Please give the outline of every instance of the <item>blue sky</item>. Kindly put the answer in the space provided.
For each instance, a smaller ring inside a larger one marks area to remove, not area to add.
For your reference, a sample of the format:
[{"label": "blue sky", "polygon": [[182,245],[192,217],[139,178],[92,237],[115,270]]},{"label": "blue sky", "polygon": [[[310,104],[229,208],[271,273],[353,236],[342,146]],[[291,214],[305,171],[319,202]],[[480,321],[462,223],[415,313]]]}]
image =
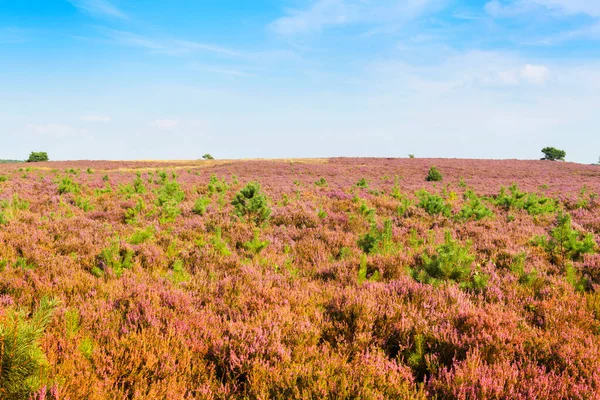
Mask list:
[{"label": "blue sky", "polygon": [[598,161],[600,149],[600,0],[294,0],[212,1],[172,0],[0,0],[0,158],[26,158],[31,150],[47,151],[53,159],[195,159],[208,152],[219,158],[362,156],[404,157],[411,153],[421,157],[495,158],[539,158],[542,146],[565,148],[569,160],[586,163]]}]

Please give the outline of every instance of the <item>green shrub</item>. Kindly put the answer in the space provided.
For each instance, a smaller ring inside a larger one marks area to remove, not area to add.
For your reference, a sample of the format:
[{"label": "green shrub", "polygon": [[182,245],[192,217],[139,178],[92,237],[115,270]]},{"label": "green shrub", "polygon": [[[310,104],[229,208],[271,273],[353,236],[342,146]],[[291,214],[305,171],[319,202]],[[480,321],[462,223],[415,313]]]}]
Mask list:
[{"label": "green shrub", "polygon": [[44,152],[31,152],[29,157],[26,162],[42,162],[49,161],[48,153]]},{"label": "green shrub", "polygon": [[0,182],[6,182],[8,179],[8,177],[4,175],[0,175]]},{"label": "green shrub", "polygon": [[470,245],[462,246],[457,242],[453,240],[450,232],[446,232],[445,237],[445,242],[436,249],[435,253],[431,256],[425,253],[421,256],[421,264],[411,271],[413,278],[419,282],[435,285],[439,285],[445,281],[452,281],[458,284],[461,288],[479,291],[483,290],[487,285],[488,276],[472,271],[472,265],[475,259],[470,250]]},{"label": "green shrub", "polygon": [[369,232],[359,237],[358,246],[362,249],[364,253],[371,254],[377,253],[382,254],[387,254],[393,252],[394,248],[392,226],[392,220],[386,220],[381,230],[373,223]]},{"label": "green shrub", "polygon": [[365,178],[361,178],[356,184],[356,187],[362,188],[366,188],[368,187],[368,183],[366,179]]},{"label": "green shrub", "polygon": [[180,259],[176,259],[171,268],[172,272],[169,278],[172,282],[176,283],[180,283],[185,282],[190,280],[191,278],[185,267],[183,261]]},{"label": "green shrub", "polygon": [[571,228],[571,216],[567,213],[561,212],[558,213],[556,227],[550,232],[550,238],[544,237],[538,237],[534,239],[534,243],[544,248],[549,255],[553,263],[565,266],[567,260],[578,261],[582,259],[583,254],[594,253],[596,248],[593,234],[583,234]]},{"label": "green shrub", "polygon": [[260,183],[254,182],[250,182],[236,194],[231,203],[234,208],[234,214],[242,218],[246,218],[250,221],[258,225],[262,224],[267,221],[271,213],[267,198],[261,191]]},{"label": "green shrub", "polygon": [[138,218],[142,215],[141,214],[146,207],[146,205],[143,199],[142,198],[138,198],[136,205],[133,207],[127,208],[125,212],[125,222],[128,224],[134,224],[138,222]]},{"label": "green shrub", "polygon": [[480,197],[479,197],[471,190],[467,190],[464,195],[464,198],[466,201],[461,210],[457,215],[457,219],[462,220],[480,220],[484,218],[493,216],[493,212],[484,204]]},{"label": "green shrub", "polygon": [[572,264],[568,264],[565,269],[566,281],[572,286],[575,291],[580,292],[584,292],[594,290],[591,281],[586,277],[582,277],[580,273],[578,272]]},{"label": "green shrub", "polygon": [[227,256],[231,255],[231,251],[230,251],[226,241],[222,238],[222,231],[220,227],[217,227],[215,231],[215,235],[211,238],[211,243],[213,247],[217,252],[219,254],[223,256]]},{"label": "green shrub", "polygon": [[134,192],[138,194],[142,194],[146,193],[146,188],[139,172],[138,173],[134,181],[133,186]]},{"label": "green shrub", "polygon": [[211,201],[209,198],[203,197],[199,197],[195,202],[193,207],[192,210],[193,213],[199,215],[203,215],[206,213],[208,205],[209,205]]},{"label": "green shrub", "polygon": [[86,197],[81,196],[77,196],[75,200],[75,205],[79,208],[85,212],[88,212],[94,209],[93,205],[90,203],[90,199]]},{"label": "green shrub", "polygon": [[219,178],[214,175],[212,175],[209,180],[208,186],[208,190],[210,194],[217,193],[224,193],[228,191],[229,187],[228,183],[226,182],[224,178],[222,179]]},{"label": "green shrub", "polygon": [[512,209],[517,210],[526,210],[531,215],[539,215],[553,213],[558,209],[558,204],[555,200],[545,196],[532,193],[527,193],[521,192],[516,184],[514,184],[509,187],[509,192],[508,194],[505,187],[501,187],[500,192],[492,201],[496,205],[503,208],[508,211]]},{"label": "green shrub", "polygon": [[564,160],[566,156],[566,152],[553,147],[546,147],[542,149],[542,153],[544,154],[543,160],[558,161],[556,160],[564,161]]},{"label": "green shrub", "polygon": [[320,187],[324,187],[328,186],[328,184],[325,178],[321,177],[320,179],[315,182],[315,185]]},{"label": "green shrub", "polygon": [[368,263],[367,261],[367,257],[364,253],[361,257],[361,259],[358,272],[357,279],[358,284],[362,284],[366,281],[376,282],[380,280],[381,278],[380,272],[377,270],[375,270],[371,273],[369,273]]},{"label": "green shrub", "polygon": [[80,353],[87,359],[91,362],[92,358],[94,347],[94,343],[92,339],[90,338],[83,338],[80,343],[79,348]]},{"label": "green shrub", "polygon": [[208,154],[206,154],[201,157],[205,160],[214,160],[214,157],[211,155],[207,153]]},{"label": "green shrub", "polygon": [[[134,253],[131,249],[122,248],[118,236],[112,239],[110,246],[102,250],[100,254],[97,258],[97,269],[104,272],[107,268],[111,268],[117,277],[121,276],[125,269],[130,269],[133,265],[133,259]],[[94,272],[95,275],[98,271]]]},{"label": "green shrub", "polygon": [[181,212],[179,205],[185,198],[185,194],[176,180],[164,182],[157,192],[156,204],[161,208],[161,214],[160,223],[166,223],[174,221]]},{"label": "green shrub", "polygon": [[45,328],[51,320],[54,311],[58,304],[58,301],[43,297],[38,308],[30,318],[26,318],[26,314],[22,312],[11,310],[0,320],[0,355],[1,359],[0,378],[0,397],[4,399],[29,399],[31,395],[43,385],[48,365],[46,357],[38,343],[44,333]]},{"label": "green shrub", "polygon": [[147,241],[153,238],[155,232],[154,227],[150,226],[145,229],[139,229],[134,232],[128,239],[127,242],[134,245],[138,245]]},{"label": "green shrub", "polygon": [[425,210],[428,214],[433,215],[442,215],[450,218],[451,212],[451,206],[445,202],[445,201],[441,196],[430,193],[425,190],[419,190],[416,194],[419,200],[417,206]]},{"label": "green shrub", "polygon": [[252,240],[245,243],[244,242],[244,247],[252,253],[254,254],[258,254],[262,251],[270,244],[269,241],[264,241],[260,239],[260,231],[257,229],[255,229],[253,238]]},{"label": "green shrub", "polygon": [[435,182],[442,181],[443,177],[440,171],[434,166],[433,165],[430,169],[426,178],[426,181],[431,182]]},{"label": "green shrub", "polygon": [[59,194],[63,194],[67,193],[78,194],[80,193],[80,189],[79,184],[73,181],[71,177],[67,176],[65,176],[59,181],[58,186],[58,190]]},{"label": "green shrub", "polygon": [[365,201],[363,199],[363,202],[362,200],[358,209],[359,214],[363,216],[370,222],[373,224],[375,221],[375,208],[369,208]]}]

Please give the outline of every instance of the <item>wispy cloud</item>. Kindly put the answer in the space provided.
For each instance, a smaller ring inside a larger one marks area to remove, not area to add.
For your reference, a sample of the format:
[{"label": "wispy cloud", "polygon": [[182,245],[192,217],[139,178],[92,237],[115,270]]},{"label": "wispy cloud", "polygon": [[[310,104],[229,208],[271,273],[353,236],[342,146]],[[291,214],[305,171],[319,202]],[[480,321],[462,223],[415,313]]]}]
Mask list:
[{"label": "wispy cloud", "polygon": [[229,66],[214,65],[199,63],[190,63],[187,67],[191,70],[204,72],[209,73],[213,73],[235,77],[253,77],[258,76],[253,73],[247,72],[238,68],[234,68]]},{"label": "wispy cloud", "polygon": [[153,128],[165,130],[170,130],[176,128],[179,124],[179,120],[165,119],[160,119],[158,120],[150,121],[149,126]]},{"label": "wispy cloud", "polygon": [[84,116],[81,116],[80,119],[81,121],[93,123],[106,123],[112,121],[111,117],[107,116],[97,115],[88,115]]},{"label": "wispy cloud", "polygon": [[395,24],[407,22],[419,16],[427,10],[445,4],[445,0],[408,0],[404,1],[392,0],[314,0],[306,9],[286,9],[286,15],[272,22],[269,27],[278,33],[284,35],[289,35],[315,32],[332,27],[359,24]]},{"label": "wispy cloud", "polygon": [[73,127],[69,125],[61,124],[27,124],[26,129],[30,132],[42,136],[48,136],[56,138],[62,138],[76,136],[81,134],[85,134],[86,132]]},{"label": "wispy cloud", "polygon": [[128,16],[116,6],[107,0],[67,0],[74,6],[83,11],[95,16],[115,18],[122,19],[128,19]]},{"label": "wispy cloud", "polygon": [[7,44],[16,44],[25,42],[27,39],[28,31],[19,28],[11,27],[7,27],[3,28],[0,28],[0,43]]},{"label": "wispy cloud", "polygon": [[517,16],[539,11],[545,9],[549,11],[556,12],[563,14],[585,14],[594,17],[600,17],[600,2],[596,0],[491,0],[485,4],[485,11],[491,16],[504,18]]},{"label": "wispy cloud", "polygon": [[171,55],[183,55],[198,52],[207,52],[223,56],[232,57],[239,57],[240,53],[234,50],[215,45],[186,40],[173,39],[167,38],[155,38],[148,36],[139,35],[131,32],[104,28],[99,28],[100,33],[114,43],[126,46],[137,47],[147,49],[155,53]]}]

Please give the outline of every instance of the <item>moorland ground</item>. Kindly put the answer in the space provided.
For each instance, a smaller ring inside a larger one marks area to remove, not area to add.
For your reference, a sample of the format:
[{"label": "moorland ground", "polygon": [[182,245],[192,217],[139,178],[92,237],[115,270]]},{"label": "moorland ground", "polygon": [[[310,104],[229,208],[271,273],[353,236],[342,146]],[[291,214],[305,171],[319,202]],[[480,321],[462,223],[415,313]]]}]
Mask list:
[{"label": "moorland ground", "polygon": [[[286,160],[135,162],[87,161],[0,165],[0,398],[63,399],[304,398],[597,398],[600,388],[600,236],[600,167],[550,161],[418,159],[318,159]],[[441,171],[442,181],[425,181],[432,165]]]}]

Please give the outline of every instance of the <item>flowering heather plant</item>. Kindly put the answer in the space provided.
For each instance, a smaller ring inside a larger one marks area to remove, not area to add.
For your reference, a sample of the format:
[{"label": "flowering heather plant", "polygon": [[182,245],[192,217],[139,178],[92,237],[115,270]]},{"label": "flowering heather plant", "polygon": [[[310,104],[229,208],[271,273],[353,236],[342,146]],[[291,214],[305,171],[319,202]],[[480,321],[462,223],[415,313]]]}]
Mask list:
[{"label": "flowering heather plant", "polygon": [[[598,397],[600,354],[600,209],[600,171],[594,166],[538,161],[513,161],[398,159],[334,159],[322,160],[264,161],[121,162],[85,161],[34,165],[27,171],[14,164],[0,165],[0,240],[0,331],[6,347],[16,331],[36,330],[26,341],[27,371],[13,375],[13,398],[35,399],[176,398],[312,398],[417,399],[434,398],[589,399]],[[444,185],[424,182],[424,174],[434,164],[444,173]],[[44,298],[57,299],[47,317],[40,318]],[[0,375],[0,398],[10,398],[5,375]],[[1,374],[10,372],[3,360]]]}]

